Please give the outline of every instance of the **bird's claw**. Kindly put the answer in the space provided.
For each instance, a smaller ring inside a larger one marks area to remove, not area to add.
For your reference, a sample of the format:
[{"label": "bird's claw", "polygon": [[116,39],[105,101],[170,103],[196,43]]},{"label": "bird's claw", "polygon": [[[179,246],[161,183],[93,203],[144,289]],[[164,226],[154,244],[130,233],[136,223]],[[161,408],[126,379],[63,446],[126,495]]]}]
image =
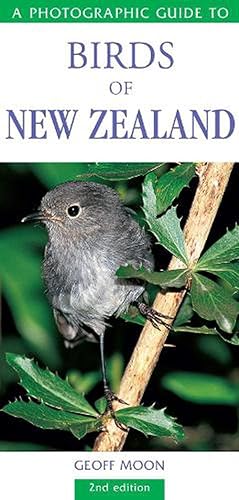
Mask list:
[{"label": "bird's claw", "polygon": [[112,391],[107,387],[104,391],[105,393],[106,403],[106,407],[105,414],[110,414],[110,415],[114,421],[116,426],[123,431],[126,432],[128,431],[128,428],[122,424],[121,423],[116,416],[116,415],[113,408],[113,401],[116,401],[122,404],[124,404],[128,405],[128,403],[121,399]]},{"label": "bird's claw", "polygon": [[128,403],[121,399],[112,391],[108,387],[104,389],[105,396],[107,404],[108,409],[111,409],[112,407],[112,402],[115,401],[116,401],[122,404],[126,404],[127,405]]},{"label": "bird's claw", "polygon": [[114,421],[116,426],[121,430],[125,432],[128,432],[128,430],[127,426],[124,425],[119,421],[114,412],[112,413],[111,414],[111,415]]},{"label": "bird's claw", "polygon": [[172,320],[173,318],[169,316],[163,314],[143,303],[139,303],[138,306],[140,313],[148,319],[155,328],[160,329],[160,326],[163,326],[169,330],[171,329],[171,326],[165,321],[163,320]]}]

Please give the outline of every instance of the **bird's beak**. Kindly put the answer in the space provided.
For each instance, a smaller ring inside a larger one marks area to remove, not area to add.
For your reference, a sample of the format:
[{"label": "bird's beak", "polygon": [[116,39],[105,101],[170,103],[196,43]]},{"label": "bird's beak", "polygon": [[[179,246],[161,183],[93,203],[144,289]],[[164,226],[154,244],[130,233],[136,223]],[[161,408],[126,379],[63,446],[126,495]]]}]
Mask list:
[{"label": "bird's beak", "polygon": [[21,220],[22,223],[29,222],[40,221],[44,221],[46,218],[46,214],[45,214],[39,210],[38,211],[29,215],[28,215]]}]

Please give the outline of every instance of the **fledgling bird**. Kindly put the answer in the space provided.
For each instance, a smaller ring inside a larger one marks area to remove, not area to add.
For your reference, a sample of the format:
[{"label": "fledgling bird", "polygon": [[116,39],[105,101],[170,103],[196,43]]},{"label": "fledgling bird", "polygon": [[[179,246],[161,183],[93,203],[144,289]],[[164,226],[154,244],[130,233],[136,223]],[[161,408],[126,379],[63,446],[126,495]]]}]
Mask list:
[{"label": "fledgling bird", "polygon": [[113,412],[112,403],[114,399],[121,401],[110,389],[107,381],[104,354],[104,335],[108,320],[113,315],[117,316],[126,311],[131,304],[137,304],[140,311],[157,327],[161,324],[167,325],[164,321],[166,317],[156,312],[140,300],[145,288],[143,282],[121,279],[116,276],[118,267],[130,264],[137,269],[141,266],[151,271],[154,267],[150,241],[145,232],[134,219],[129,210],[122,203],[116,191],[104,185],[91,182],[76,182],[63,183],[50,191],[43,197],[38,211],[24,218],[21,222],[40,221],[46,226],[49,240],[46,246],[43,267],[43,274],[48,298],[53,310],[55,321],[67,347],[74,346],[84,338],[93,341],[98,337],[100,341],[101,364],[105,396],[108,410]]}]

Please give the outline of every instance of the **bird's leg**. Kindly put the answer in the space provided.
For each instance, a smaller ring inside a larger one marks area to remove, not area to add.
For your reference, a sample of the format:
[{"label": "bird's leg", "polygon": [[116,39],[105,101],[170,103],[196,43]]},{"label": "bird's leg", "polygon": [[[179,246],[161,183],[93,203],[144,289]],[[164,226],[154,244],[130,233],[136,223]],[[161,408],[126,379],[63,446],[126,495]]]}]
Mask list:
[{"label": "bird's leg", "polygon": [[144,303],[140,302],[137,302],[137,306],[141,314],[148,319],[155,328],[160,329],[160,325],[166,327],[169,331],[172,327],[165,321],[163,320],[169,320],[174,319],[171,317],[163,314],[157,311]]},{"label": "bird's leg", "polygon": [[116,424],[120,429],[125,431],[128,429],[122,425],[118,420],[115,415],[112,403],[114,402],[112,401],[117,401],[123,404],[127,404],[126,402],[119,398],[117,396],[110,388],[109,385],[106,372],[106,366],[104,352],[104,332],[100,334],[100,348],[101,366],[103,385],[105,398],[106,400],[106,409],[105,413],[110,413]]}]

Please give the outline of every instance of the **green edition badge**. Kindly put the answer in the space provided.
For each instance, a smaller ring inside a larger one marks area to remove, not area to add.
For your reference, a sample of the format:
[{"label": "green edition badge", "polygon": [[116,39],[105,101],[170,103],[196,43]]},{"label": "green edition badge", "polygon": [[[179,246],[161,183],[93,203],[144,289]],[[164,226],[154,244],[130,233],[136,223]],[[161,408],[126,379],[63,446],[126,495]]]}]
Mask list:
[{"label": "green edition badge", "polygon": [[136,479],[134,480],[130,479],[120,480],[101,480],[95,479],[85,480],[77,479],[75,482],[75,500],[86,500],[94,498],[97,500],[116,500],[117,497],[123,500],[133,500],[139,498],[142,500],[164,500],[164,480],[160,479],[140,480]]}]

